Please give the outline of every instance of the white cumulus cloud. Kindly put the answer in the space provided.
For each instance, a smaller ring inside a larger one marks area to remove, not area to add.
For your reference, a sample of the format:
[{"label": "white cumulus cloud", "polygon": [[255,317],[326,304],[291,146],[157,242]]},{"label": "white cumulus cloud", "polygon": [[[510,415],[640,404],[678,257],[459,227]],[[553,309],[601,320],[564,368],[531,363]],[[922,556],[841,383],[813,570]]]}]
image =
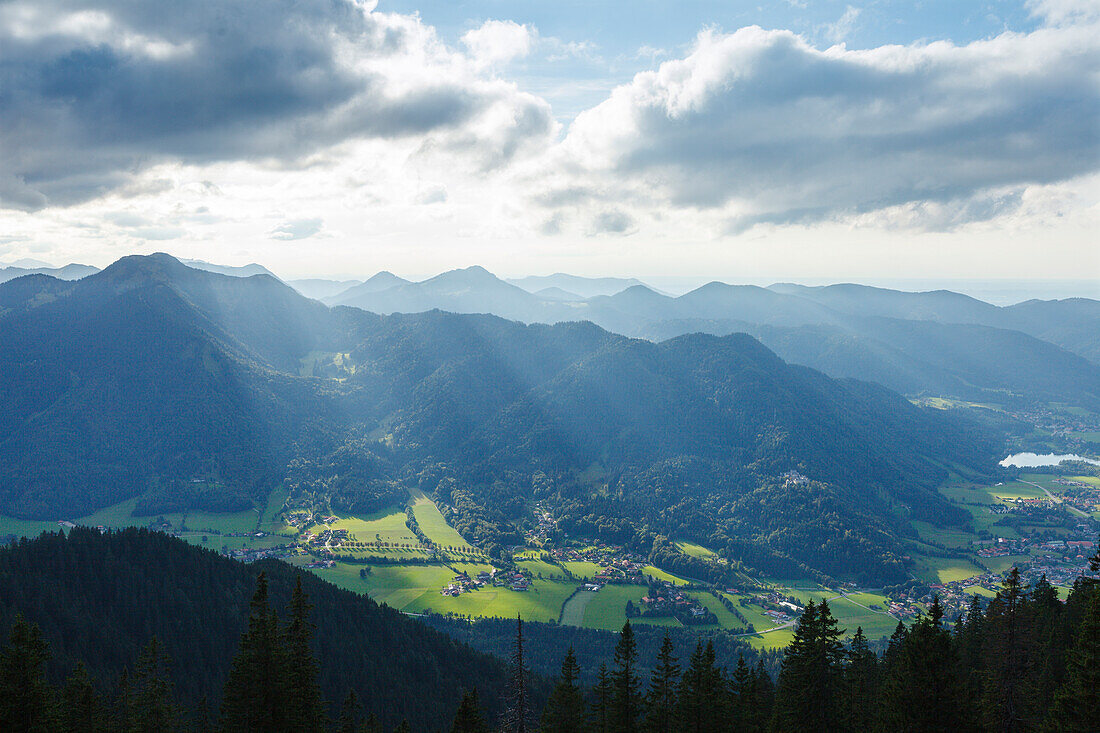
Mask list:
[{"label": "white cumulus cloud", "polygon": [[465,33],[461,39],[477,65],[481,67],[486,67],[504,63],[527,56],[531,52],[535,34],[529,26],[518,24],[513,21],[488,20],[482,25]]}]

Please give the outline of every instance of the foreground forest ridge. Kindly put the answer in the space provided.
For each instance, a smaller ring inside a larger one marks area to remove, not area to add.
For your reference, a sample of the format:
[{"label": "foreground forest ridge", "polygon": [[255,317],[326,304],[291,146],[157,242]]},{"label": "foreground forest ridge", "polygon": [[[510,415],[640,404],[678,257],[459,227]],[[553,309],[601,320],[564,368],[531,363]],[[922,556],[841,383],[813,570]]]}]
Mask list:
[{"label": "foreground forest ridge", "polygon": [[[985,610],[978,604],[949,625],[937,600],[910,624],[900,623],[880,656],[858,629],[846,645],[827,602],[806,606],[774,681],[763,665],[740,660],[733,670],[717,667],[713,645],[699,642],[688,659],[677,659],[667,636],[654,659],[640,659],[634,630],[627,621],[618,637],[611,663],[600,667],[592,690],[577,683],[581,673],[572,649],[565,655],[557,681],[539,680],[527,668],[522,621],[516,623],[512,657],[507,666],[483,660],[483,685],[467,683],[450,711],[441,711],[422,681],[378,680],[365,687],[356,679],[326,705],[322,681],[331,682],[330,660],[318,652],[317,631],[334,620],[319,615],[304,585],[315,588],[319,599],[351,596],[275,561],[255,572],[168,537],[140,529],[113,533],[77,529],[0,549],[0,576],[21,585],[4,584],[6,594],[23,588],[24,610],[10,619],[10,635],[0,654],[0,717],[9,731],[341,731],[451,730],[455,733],[586,730],[600,733],[821,730],[867,731],[1096,731],[1100,725],[1100,579],[1079,576],[1064,603],[1045,580],[1026,588],[1014,569]],[[175,585],[197,571],[216,587],[220,578],[255,579],[250,602],[230,611],[238,636],[233,660],[211,660],[226,670],[220,694],[180,704],[173,678],[173,649],[208,646],[214,630],[170,639],[140,638],[149,624],[120,624],[104,634],[100,627],[109,617],[145,613],[176,597]],[[66,617],[48,612],[53,586],[49,569],[87,558],[89,569],[73,573],[73,598],[79,597],[81,583],[95,581],[134,593],[133,602],[116,607],[93,601]],[[375,616],[371,641],[393,636],[399,627],[418,625],[361,599],[335,622],[348,630],[347,642],[355,644],[356,614]],[[152,576],[101,575],[104,555],[141,553],[140,563],[166,568],[151,585]],[[392,724],[393,683],[417,686],[397,691],[437,712],[412,726],[406,717]],[[120,643],[140,650],[108,680],[91,675],[86,665],[114,657]],[[268,574],[293,583],[282,621],[273,605]],[[62,681],[51,661],[57,646],[76,656]],[[450,644],[451,661],[479,658],[473,650]],[[1100,550],[1090,560],[1090,575],[1100,572]]]}]

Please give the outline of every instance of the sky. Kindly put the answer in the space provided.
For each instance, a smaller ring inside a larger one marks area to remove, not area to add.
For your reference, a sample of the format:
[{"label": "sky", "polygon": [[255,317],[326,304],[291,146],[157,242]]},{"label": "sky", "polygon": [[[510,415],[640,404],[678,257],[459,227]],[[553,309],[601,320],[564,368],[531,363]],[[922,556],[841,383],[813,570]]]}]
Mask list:
[{"label": "sky", "polygon": [[726,281],[1100,280],[1100,4],[1094,0],[773,2],[538,1],[204,0],[176,3],[141,0],[0,0],[0,263],[25,259],[105,265],[123,255],[159,251],[226,264],[262,263],[283,277],[364,276],[385,269],[413,277],[478,263],[504,277],[557,272]]}]

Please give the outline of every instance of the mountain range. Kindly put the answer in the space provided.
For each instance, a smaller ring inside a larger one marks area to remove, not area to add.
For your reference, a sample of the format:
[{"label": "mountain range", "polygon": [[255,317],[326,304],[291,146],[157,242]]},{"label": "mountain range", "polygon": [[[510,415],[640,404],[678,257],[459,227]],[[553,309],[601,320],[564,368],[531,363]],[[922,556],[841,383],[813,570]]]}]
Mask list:
[{"label": "mountain range", "polygon": [[[658,343],[622,336],[583,321],[527,325],[495,316],[430,312],[388,315],[320,304],[269,275],[233,277],[191,268],[166,255],[127,258],[74,283],[38,274],[0,285],[0,512],[29,517],[71,517],[136,496],[147,514],[181,508],[231,509],[262,501],[275,486],[321,481],[336,504],[371,510],[411,485],[433,493],[458,527],[488,548],[513,541],[533,498],[554,501],[566,525],[619,540],[650,531],[706,539],[710,547],[740,548],[755,567],[860,574],[880,579],[904,577],[899,540],[913,517],[944,525],[968,520],[935,491],[949,466],[976,474],[994,470],[1000,436],[956,414],[919,408],[885,388],[788,364],[751,336],[688,334]],[[458,299],[472,296],[462,283],[483,283],[507,296],[524,291],[475,268],[459,277],[434,277],[432,289]],[[658,302],[667,297],[635,286],[618,295]],[[412,283],[395,288],[413,303]],[[795,298],[765,290],[780,304]]]},{"label": "mountain range", "polygon": [[479,266],[448,272],[422,282],[404,281],[384,273],[364,284],[325,299],[328,304],[353,306],[377,313],[411,313],[437,309],[460,313],[489,313],[528,323],[588,320],[616,333],[658,341],[699,331],[718,335],[749,332],[790,362],[811,366],[833,376],[871,379],[904,394],[942,396],[1012,406],[1051,402],[1074,404],[1096,412],[1100,408],[1100,302],[1091,300],[1030,301],[1002,308],[948,290],[913,293],[856,285],[812,287],[778,283],[768,288],[710,283],[676,298],[637,283],[610,295],[578,296],[576,278],[524,279],[529,289],[550,282],[560,283],[535,292],[501,280]]},{"label": "mountain range", "polygon": [[22,261],[21,264],[14,264],[10,266],[0,267],[0,284],[19,277],[38,274],[51,276],[63,280],[77,280],[100,271],[99,268],[90,265],[74,264],[69,264],[62,267],[53,267],[43,263],[39,264],[32,261]]}]

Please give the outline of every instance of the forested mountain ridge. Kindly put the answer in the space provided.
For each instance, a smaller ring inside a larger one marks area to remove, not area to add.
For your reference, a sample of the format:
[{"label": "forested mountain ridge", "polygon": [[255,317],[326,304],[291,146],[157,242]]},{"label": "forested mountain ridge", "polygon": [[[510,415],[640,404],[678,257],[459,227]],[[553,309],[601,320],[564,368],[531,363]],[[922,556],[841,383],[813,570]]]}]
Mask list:
[{"label": "forested mountain ridge", "polygon": [[[534,630],[511,618],[473,624],[458,618],[429,617],[430,622],[510,659],[506,662],[486,656],[413,620],[274,560],[245,566],[160,534],[135,529],[105,534],[80,528],[0,549],[0,623],[11,630],[0,644],[0,720],[12,731],[46,733],[65,731],[229,731],[374,733],[449,730],[453,733],[486,733],[497,719],[502,731],[539,730],[548,733],[635,731],[772,731],[804,729],[854,731],[1096,731],[1100,720],[1100,553],[1093,554],[1063,600],[1044,576],[1028,585],[1014,568],[990,600],[975,596],[967,608],[949,619],[937,596],[908,623],[900,621],[882,650],[858,628],[843,628],[826,598],[807,601],[786,650],[758,655],[728,635],[690,635],[627,621],[615,638],[606,632],[576,633],[548,624]],[[547,671],[552,656],[563,659],[553,689],[531,667]]]},{"label": "forested mountain ridge", "polygon": [[[491,316],[440,313],[382,316],[351,308],[326,308],[267,275],[236,278],[190,269],[166,255],[124,258],[97,275],[70,284],[44,278],[16,280],[0,288],[4,412],[0,413],[0,511],[26,516],[71,516],[141,494],[143,512],[173,511],[188,506],[223,510],[258,503],[277,485],[310,485],[331,493],[335,504],[370,511],[412,485],[434,493],[473,540],[509,544],[534,498],[552,499],[574,528],[629,539],[636,532],[680,532],[743,552],[748,543],[778,562],[895,578],[902,572],[895,545],[910,517],[943,524],[967,520],[935,492],[949,462],[979,473],[993,467],[999,446],[996,436],[955,416],[915,407],[898,395],[868,383],[831,379],[810,369],[788,365],[750,336],[683,336],[659,344],[615,335],[587,322],[529,326]],[[781,474],[795,471],[816,487],[809,512]],[[770,516],[783,518],[783,532],[770,530]]]},{"label": "forested mountain ridge", "polygon": [[330,715],[334,716],[346,694],[353,690],[369,712],[390,731],[404,719],[416,730],[438,729],[449,721],[464,689],[478,688],[491,704],[503,691],[506,674],[502,663],[366,597],[343,590],[278,560],[245,565],[163,534],[135,529],[105,533],[76,527],[67,535],[49,534],[0,549],[0,627],[7,633],[17,614],[39,626],[52,656],[48,669],[51,680],[62,680],[79,661],[85,665],[101,691],[114,683],[128,667],[130,674],[141,649],[155,636],[169,659],[168,673],[178,701],[193,710],[206,703],[209,711],[217,710],[230,667],[249,617],[249,605],[260,571],[266,576],[272,607],[283,620],[289,615],[286,606],[299,579],[312,607],[313,651],[322,662],[318,679]]}]

